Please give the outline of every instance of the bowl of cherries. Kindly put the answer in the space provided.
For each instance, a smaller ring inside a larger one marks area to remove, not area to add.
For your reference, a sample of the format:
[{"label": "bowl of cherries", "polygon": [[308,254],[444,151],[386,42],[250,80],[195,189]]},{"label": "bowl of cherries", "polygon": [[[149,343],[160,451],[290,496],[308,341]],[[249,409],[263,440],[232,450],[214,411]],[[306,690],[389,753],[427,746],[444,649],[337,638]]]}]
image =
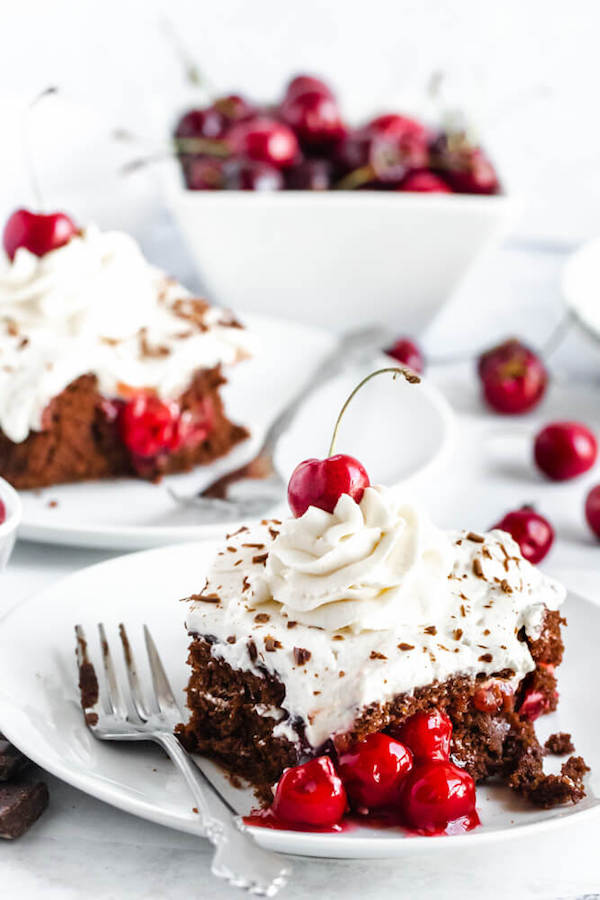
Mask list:
[{"label": "bowl of cherries", "polygon": [[348,328],[376,320],[417,333],[427,324],[484,247],[506,230],[512,206],[486,153],[463,131],[447,131],[396,113],[380,114],[356,127],[347,125],[332,89],[319,79],[303,75],[292,79],[279,102],[266,106],[235,95],[218,98],[209,105],[187,110],[176,122],[173,133],[176,161],[168,176],[168,201],[197,262],[207,291],[238,310],[281,315],[334,328]]}]

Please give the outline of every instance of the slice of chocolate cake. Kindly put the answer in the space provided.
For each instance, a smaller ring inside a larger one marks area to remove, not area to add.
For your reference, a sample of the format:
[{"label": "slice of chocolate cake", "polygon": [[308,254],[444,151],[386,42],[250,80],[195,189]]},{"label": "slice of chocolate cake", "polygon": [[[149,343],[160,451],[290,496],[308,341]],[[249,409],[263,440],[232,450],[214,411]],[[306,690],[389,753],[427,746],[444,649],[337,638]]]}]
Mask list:
[{"label": "slice of chocolate cake", "polygon": [[560,607],[566,594],[562,587],[524,559],[516,542],[504,531],[446,533],[433,526],[421,509],[382,487],[366,487],[359,502],[343,493],[332,512],[310,506],[303,515],[283,521],[266,521],[231,535],[218,553],[202,590],[188,600],[187,626],[190,634],[189,720],[177,729],[187,749],[211,756],[258,787],[266,798],[286,768],[326,755],[342,773],[353,752],[375,733],[407,743],[418,770],[418,739],[405,737],[417,729],[447,728],[450,760],[478,782],[494,775],[541,807],[582,798],[584,762],[571,757],[559,775],[544,775],[542,750],[531,722],[557,705],[555,670],[562,658]]},{"label": "slice of chocolate cake", "polygon": [[133,239],[119,232],[102,232],[92,226],[77,232],[63,245],[40,256],[20,246],[0,274],[0,474],[18,488],[34,488],[59,483],[126,475],[155,480],[163,474],[186,470],[222,455],[249,433],[228,420],[220,396],[224,369],[249,355],[250,337],[230,314],[190,295],[186,289],[147,262]]}]

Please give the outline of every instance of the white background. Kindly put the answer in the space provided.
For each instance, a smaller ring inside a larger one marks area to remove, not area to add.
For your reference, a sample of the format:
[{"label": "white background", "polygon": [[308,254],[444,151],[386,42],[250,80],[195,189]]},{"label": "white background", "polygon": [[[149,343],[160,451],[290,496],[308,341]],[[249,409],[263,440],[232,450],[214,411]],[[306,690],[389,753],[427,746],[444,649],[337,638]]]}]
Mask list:
[{"label": "white background", "polygon": [[[60,101],[49,100],[32,118],[33,144],[48,204],[66,207],[82,222],[91,215],[105,224],[129,226],[147,244],[156,245],[157,211],[160,201],[158,167],[124,180],[116,175],[120,162],[156,147],[176,113],[191,99],[171,33],[175,33],[218,91],[237,89],[268,100],[277,96],[289,74],[303,69],[323,74],[338,87],[344,109],[351,119],[389,108],[431,114],[426,88],[433,72],[444,72],[447,102],[463,107],[477,126],[510,189],[526,198],[520,233],[569,242],[600,230],[600,116],[598,112],[600,5],[594,0],[401,0],[287,0],[143,0],[22,0],[18,4],[2,0],[0,31],[0,103],[4,132],[0,147],[0,214],[17,203],[31,202],[22,156],[20,119],[29,100],[51,82],[62,88]],[[124,126],[144,138],[144,146],[122,146],[109,139],[110,131]]]}]

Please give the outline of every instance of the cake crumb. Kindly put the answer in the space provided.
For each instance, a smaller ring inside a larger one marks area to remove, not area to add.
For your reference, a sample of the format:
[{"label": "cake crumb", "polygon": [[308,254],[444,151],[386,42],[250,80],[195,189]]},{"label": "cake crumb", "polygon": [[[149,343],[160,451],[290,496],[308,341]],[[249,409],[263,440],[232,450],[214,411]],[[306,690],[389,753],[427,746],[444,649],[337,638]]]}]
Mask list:
[{"label": "cake crumb", "polygon": [[574,752],[575,748],[570,733],[558,732],[549,736],[544,745],[544,751],[548,754],[559,756]]}]

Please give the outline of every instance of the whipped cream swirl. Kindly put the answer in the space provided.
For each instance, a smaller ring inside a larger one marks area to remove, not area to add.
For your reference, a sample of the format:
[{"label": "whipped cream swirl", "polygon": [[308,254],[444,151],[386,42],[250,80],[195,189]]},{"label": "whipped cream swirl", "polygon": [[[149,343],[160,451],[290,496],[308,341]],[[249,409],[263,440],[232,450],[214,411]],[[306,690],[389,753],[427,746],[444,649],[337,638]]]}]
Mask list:
[{"label": "whipped cream swirl", "polygon": [[301,518],[286,520],[271,548],[266,569],[266,577],[272,598],[283,607],[291,619],[330,630],[350,627],[353,631],[386,629],[427,619],[429,610],[435,610],[439,592],[452,568],[452,547],[448,535],[436,528],[417,506],[399,500],[394,493],[379,487],[368,487],[359,505],[347,494],[341,496],[332,514],[311,506]]},{"label": "whipped cream swirl", "polygon": [[175,399],[188,385],[196,369],[230,364],[248,354],[251,345],[244,330],[233,326],[223,311],[193,300],[186,289],[147,262],[135,240],[122,232],[103,232],[91,225],[63,246],[39,258],[24,248],[18,249],[13,261],[0,270],[0,428],[14,442],[23,441],[31,430],[41,429],[43,412],[50,401],[77,377],[90,373],[96,375],[100,392],[108,396],[118,396],[122,385],[152,389],[165,399]]}]

